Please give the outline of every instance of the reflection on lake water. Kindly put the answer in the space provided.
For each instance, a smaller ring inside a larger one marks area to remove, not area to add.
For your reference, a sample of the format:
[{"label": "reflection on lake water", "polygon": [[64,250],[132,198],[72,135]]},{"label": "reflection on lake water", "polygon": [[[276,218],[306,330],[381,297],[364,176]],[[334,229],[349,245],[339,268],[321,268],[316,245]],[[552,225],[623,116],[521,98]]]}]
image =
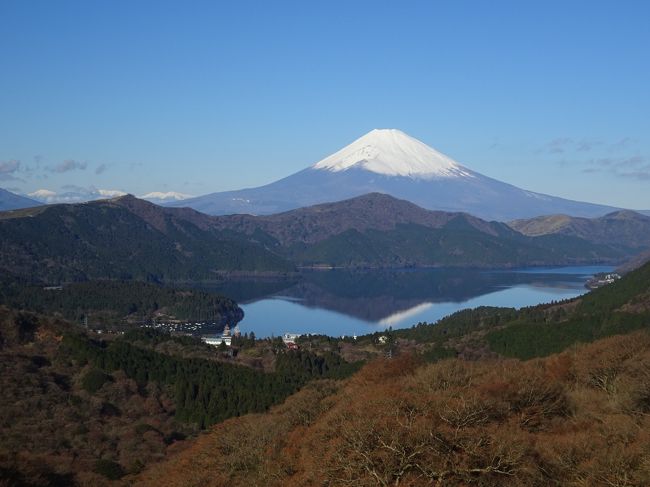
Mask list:
[{"label": "reflection on lake water", "polygon": [[419,322],[432,322],[461,309],[487,305],[491,306],[520,307],[575,297],[587,291],[584,285],[587,279],[597,273],[612,271],[612,266],[580,266],[574,267],[539,268],[505,270],[433,269],[379,270],[348,271],[344,270],[316,271],[304,272],[297,278],[275,280],[269,279],[229,281],[207,288],[234,298],[244,310],[245,316],[240,325],[242,332],[253,332],[259,337],[278,335],[286,332],[326,334],[333,336],[372,333],[389,327],[398,328],[409,327]]}]

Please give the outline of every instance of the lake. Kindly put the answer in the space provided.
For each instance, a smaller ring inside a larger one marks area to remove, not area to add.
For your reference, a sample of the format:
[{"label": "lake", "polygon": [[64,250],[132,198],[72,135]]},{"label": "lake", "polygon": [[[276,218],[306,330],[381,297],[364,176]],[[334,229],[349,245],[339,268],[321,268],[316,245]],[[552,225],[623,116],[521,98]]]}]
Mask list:
[{"label": "lake", "polygon": [[370,270],[336,270],[303,272],[300,276],[288,279],[253,279],[233,281],[210,286],[209,290],[219,292],[238,300],[246,315],[239,325],[242,333],[253,331],[257,337],[278,336],[286,332],[325,334],[332,336],[361,335],[386,329],[409,327],[420,322],[433,322],[458,310],[480,306],[522,307],[572,298],[587,292],[584,284],[593,274],[613,271],[612,266],[577,266],[569,267],[533,268],[506,270],[434,269]]}]

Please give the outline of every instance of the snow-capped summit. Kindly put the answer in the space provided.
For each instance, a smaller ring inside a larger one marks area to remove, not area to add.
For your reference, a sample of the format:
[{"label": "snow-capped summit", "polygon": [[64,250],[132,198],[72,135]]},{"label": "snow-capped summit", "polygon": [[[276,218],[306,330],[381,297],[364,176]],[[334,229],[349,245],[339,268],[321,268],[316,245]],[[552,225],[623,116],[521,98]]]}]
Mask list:
[{"label": "snow-capped summit", "polygon": [[217,215],[240,213],[257,214],[270,214],[321,203],[341,201],[369,193],[382,193],[406,200],[427,209],[469,213],[484,219],[505,221],[536,216],[561,213],[576,216],[595,217],[611,212],[615,208],[564,199],[524,190],[483,175],[463,166],[420,141],[398,130],[392,129],[375,129],[323,160],[296,173],[261,187],[215,193],[179,201],[164,203],[169,206],[187,206],[205,213]]},{"label": "snow-capped summit", "polygon": [[138,197],[155,203],[162,203],[172,201],[181,201],[187,199],[191,197],[191,195],[173,191],[165,192],[154,191],[143,195]]},{"label": "snow-capped summit", "polygon": [[29,193],[28,192],[28,196],[35,199],[39,201],[48,201],[49,198],[54,198],[57,194],[57,193],[53,191],[45,189],[40,189],[33,192]]},{"label": "snow-capped summit", "polygon": [[400,176],[425,179],[452,177],[472,177],[471,172],[447,156],[439,152],[420,141],[396,129],[374,129],[342,149],[313,165],[312,168],[337,172],[355,168],[364,169],[375,173],[393,176]]}]

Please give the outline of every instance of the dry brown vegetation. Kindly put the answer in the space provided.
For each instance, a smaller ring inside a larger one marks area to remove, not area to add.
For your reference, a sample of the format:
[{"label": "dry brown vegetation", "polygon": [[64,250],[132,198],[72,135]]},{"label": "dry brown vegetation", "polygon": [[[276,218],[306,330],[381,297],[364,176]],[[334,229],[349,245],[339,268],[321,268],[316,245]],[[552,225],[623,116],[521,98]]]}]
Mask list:
[{"label": "dry brown vegetation", "polygon": [[191,485],[232,486],[390,486],[504,486],[650,486],[650,333],[638,332],[630,335],[608,338],[589,345],[575,347],[551,357],[523,362],[515,360],[490,360],[467,362],[454,359],[425,366],[407,354],[392,360],[373,361],[346,383],[319,381],[309,385],[267,414],[249,415],[220,423],[186,450],[130,479],[138,485],[165,486]]},{"label": "dry brown vegetation", "polygon": [[167,390],[151,382],[143,388],[119,370],[96,383],[87,381],[94,369],[89,365],[81,366],[60,352],[61,333],[70,327],[68,323],[25,312],[14,312],[0,306],[0,486],[26,486],[78,485],[97,486],[111,483],[101,472],[111,468],[120,474],[139,471],[147,464],[164,458],[168,449],[177,449],[181,446],[175,440],[194,433],[197,428],[174,421],[174,404]]}]

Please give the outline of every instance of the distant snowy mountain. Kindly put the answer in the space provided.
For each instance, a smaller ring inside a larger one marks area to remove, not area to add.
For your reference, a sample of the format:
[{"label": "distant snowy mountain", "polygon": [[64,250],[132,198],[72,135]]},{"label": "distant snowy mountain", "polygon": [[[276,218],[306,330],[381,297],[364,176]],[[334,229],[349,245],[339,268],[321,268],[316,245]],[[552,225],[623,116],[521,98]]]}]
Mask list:
[{"label": "distant snowy mountain", "polygon": [[15,194],[4,189],[0,188],[0,211],[19,209],[33,207],[41,205],[39,201]]},{"label": "distant snowy mountain", "polygon": [[484,219],[505,221],[514,219],[561,213],[575,216],[592,217],[604,215],[618,208],[569,200],[524,190],[483,175],[463,166],[420,141],[396,129],[375,129],[344,148],[308,168],[273,183],[256,188],[214,193],[168,204],[177,207],[187,206],[202,212],[215,215],[240,213],[259,214],[271,214],[320,203],[338,201],[373,192],[383,193],[412,202],[424,208],[434,210],[467,212]]},{"label": "distant snowy mountain", "polygon": [[156,204],[162,204],[174,201],[182,201],[192,197],[191,195],[181,193],[177,192],[151,192],[146,194],[138,197]]},{"label": "distant snowy mountain", "polygon": [[[99,189],[92,186],[87,188],[73,185],[65,185],[63,191],[54,191],[47,189],[40,189],[28,194],[29,197],[39,202],[50,204],[65,203],[75,203],[113,198],[126,195],[126,191],[111,189]],[[193,196],[177,192],[151,192],[138,197],[156,204],[162,204],[175,201],[182,201]]]},{"label": "distant snowy mountain", "polygon": [[92,186],[88,188],[72,185],[65,185],[63,191],[58,192],[46,189],[40,189],[28,194],[29,197],[46,204],[71,203],[77,203],[102,199],[108,199],[128,194],[123,191],[110,189],[99,189]]}]

